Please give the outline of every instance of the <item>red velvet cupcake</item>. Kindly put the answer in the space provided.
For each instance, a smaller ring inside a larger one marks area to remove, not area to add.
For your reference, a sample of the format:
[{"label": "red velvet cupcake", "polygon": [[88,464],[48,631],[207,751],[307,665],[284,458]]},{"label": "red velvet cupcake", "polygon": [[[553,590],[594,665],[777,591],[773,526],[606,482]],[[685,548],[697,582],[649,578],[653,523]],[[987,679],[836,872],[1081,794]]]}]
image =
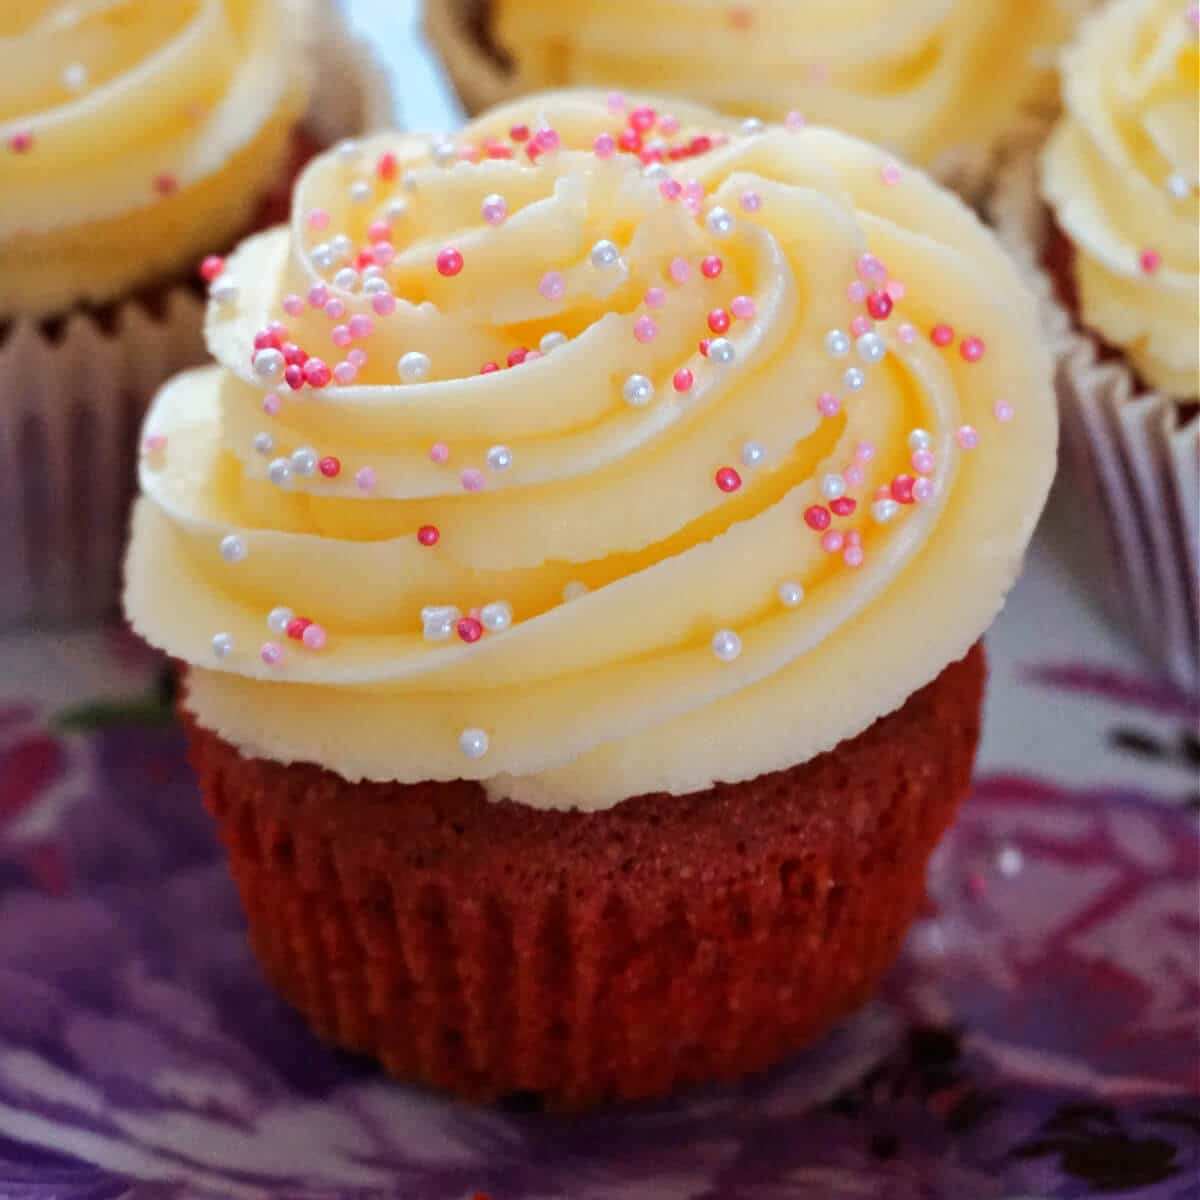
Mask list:
[{"label": "red velvet cupcake", "polygon": [[213,304],[206,329],[217,366],[177,378],[152,406],[127,572],[126,609],[136,629],[188,666],[185,707],[201,787],[228,848],[259,956],[276,986],[327,1038],[378,1057],[391,1072],[480,1100],[533,1091],[554,1107],[579,1108],[757,1071],[804,1044],[866,997],[892,958],[921,900],[926,859],[966,792],[979,728],[984,666],[978,641],[1014,579],[1053,472],[1057,426],[1031,300],[987,232],[960,202],[916,172],[895,180],[884,153],[825,130],[744,132],[706,110],[686,108],[664,123],[653,99],[620,107],[590,93],[553,93],[492,112],[446,144],[389,134],[311,165],[296,188],[292,226],[246,242],[227,268],[245,285],[236,307]]}]

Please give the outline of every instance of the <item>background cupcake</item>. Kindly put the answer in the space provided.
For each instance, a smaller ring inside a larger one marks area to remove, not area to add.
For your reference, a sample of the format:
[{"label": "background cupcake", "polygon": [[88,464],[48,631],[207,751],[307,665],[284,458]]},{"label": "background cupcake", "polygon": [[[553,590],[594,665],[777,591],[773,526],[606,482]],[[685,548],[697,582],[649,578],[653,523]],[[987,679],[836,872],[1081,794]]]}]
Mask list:
[{"label": "background cupcake", "polygon": [[1053,58],[1086,0],[913,0],[848,4],[835,0],[773,0],[736,4],[707,0],[650,0],[637,6],[635,22],[626,7],[601,0],[426,0],[427,27],[469,112],[533,88],[571,84],[646,88],[699,100],[739,116],[782,120],[789,112],[857,134],[927,168],[962,190],[976,192],[1002,149],[1023,134],[1054,102]]},{"label": "background cupcake", "polygon": [[387,122],[391,107],[386,85],[365,48],[349,43],[333,5],[321,0],[193,0],[177,4],[124,0],[84,5],[43,0],[0,19],[0,376],[0,621],[76,618],[111,611],[132,483],[137,430],[147,402],[162,379],[201,356],[202,284],[195,272],[203,256],[222,252],[251,230],[281,218],[296,170],[315,150],[340,136]]},{"label": "background cupcake", "polygon": [[[210,307],[206,333],[218,365],[179,376],[156,399],[145,428],[162,450],[144,458],[127,573],[126,612],[141,635],[188,665],[185,702],[201,786],[228,847],[258,954],[274,983],[326,1037],[378,1056],[393,1072],[479,1098],[530,1090],[572,1107],[755,1071],[805,1042],[871,992],[921,901],[926,857],[966,791],[978,731],[984,667],[977,643],[1012,584],[1053,474],[1057,420],[1032,302],[992,238],[958,199],[861,142],[825,130],[747,129],[701,108],[567,92],[539,95],[489,114],[449,141],[386,134],[311,164],[296,188],[292,224],[248,240],[229,261],[241,295]],[[648,170],[628,148],[631,133],[663,138],[675,155]]]},{"label": "background cupcake", "polygon": [[1066,112],[1040,156],[1015,165],[1003,182],[994,204],[998,224],[1039,282],[1058,359],[1058,385],[1077,484],[1091,499],[1110,548],[1110,590],[1144,644],[1174,681],[1200,691],[1200,562],[1200,342],[1200,207],[1197,200],[1200,135],[1197,95],[1199,13],[1183,0],[1116,0],[1087,21],[1063,61]]}]

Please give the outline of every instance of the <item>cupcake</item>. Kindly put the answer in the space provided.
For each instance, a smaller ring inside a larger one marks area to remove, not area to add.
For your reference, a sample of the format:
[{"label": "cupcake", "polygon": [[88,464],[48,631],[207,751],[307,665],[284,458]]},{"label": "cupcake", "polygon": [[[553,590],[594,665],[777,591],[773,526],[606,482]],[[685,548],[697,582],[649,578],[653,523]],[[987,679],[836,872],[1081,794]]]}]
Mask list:
[{"label": "cupcake", "polygon": [[[739,128],[706,109],[560,91],[491,111],[449,142],[386,134],[310,164],[295,190],[291,225],[249,239],[229,261],[241,294],[209,308],[206,331],[216,365],[179,376],[149,412],[124,602],[135,630],[186,666],[184,710],[202,791],[228,849],[257,952],[270,979],[325,1038],[377,1057],[393,1074],[482,1100],[529,1092],[566,1109],[637,1098],[761,1069],[807,1042],[871,993],[922,900],[925,860],[968,789],[985,671],[979,642],[1015,577],[1054,471],[1057,417],[1033,302],[993,238],[958,199],[864,143],[824,129]],[[630,130],[665,140],[667,164],[644,165],[626,147]]]},{"label": "cupcake", "polygon": [[931,171],[963,191],[978,192],[1002,148],[1026,132],[1056,99],[1052,60],[1087,0],[913,0],[848,4],[838,0],[766,0],[733,5],[715,0],[645,0],[631,25],[625,7],[597,0],[426,0],[426,25],[465,106],[472,112],[534,88],[578,84],[648,88],[704,102],[736,115],[782,121],[787,115],[847,130]]},{"label": "cupcake", "polygon": [[1200,152],[1197,82],[1200,75],[1200,12],[1183,0],[1116,0],[1088,20],[1063,60],[1065,113],[1039,155],[1014,165],[1000,183],[994,207],[998,224],[1040,290],[1058,364],[1057,381],[1075,487],[1090,498],[1105,552],[1095,555],[1124,619],[1167,676],[1186,689],[1200,692],[1200,417],[1200,247],[1198,243]]},{"label": "cupcake", "polygon": [[0,20],[0,303],[0,622],[82,618],[112,611],[117,601],[120,557],[135,473],[136,434],[151,396],[174,371],[203,360],[203,285],[196,271],[206,255],[205,280],[215,280],[222,253],[253,231],[285,217],[292,183],[303,161],[338,137],[390,122],[390,103],[382,76],[362,50],[349,42],[327,0],[211,0],[174,4],[145,0],[89,4],[50,0]]}]

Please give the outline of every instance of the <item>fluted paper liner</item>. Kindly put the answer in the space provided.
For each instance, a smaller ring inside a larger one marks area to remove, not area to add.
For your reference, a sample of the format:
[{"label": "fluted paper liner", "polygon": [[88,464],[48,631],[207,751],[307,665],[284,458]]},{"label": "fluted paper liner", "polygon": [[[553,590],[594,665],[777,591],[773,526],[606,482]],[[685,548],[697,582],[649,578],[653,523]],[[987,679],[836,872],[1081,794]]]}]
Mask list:
[{"label": "fluted paper liner", "polygon": [[[488,42],[487,31],[491,0],[424,0],[424,25],[427,38],[438,52],[463,107],[472,116],[521,93],[507,69],[502,50]],[[1054,116],[1053,108],[1044,106],[1015,115],[1013,131],[992,147],[966,145],[941,155],[930,167],[930,174],[972,202],[981,202],[995,178],[1015,152],[1047,129]]]},{"label": "fluted paper liner", "polygon": [[[129,506],[135,489],[139,430],[143,416],[158,387],[176,372],[206,359],[202,333],[203,305],[195,291],[180,285],[155,298],[151,307],[136,298],[107,308],[104,321],[79,310],[55,324],[18,319],[0,334],[0,628],[22,622],[55,623],[81,621],[110,615],[116,603]],[[313,36],[318,49],[316,97],[303,127],[322,143],[395,123],[388,75],[369,45],[346,31],[332,6],[321,10]]]},{"label": "fluted paper liner", "polygon": [[1031,148],[1002,174],[989,205],[995,225],[1036,291],[1056,362],[1056,382],[1064,433],[1064,461],[1073,496],[1104,517],[1092,559],[1102,573],[1110,603],[1121,613],[1147,652],[1174,683],[1187,690],[1200,693],[1200,416],[1193,414],[1185,423],[1177,400],[1146,389],[1124,358],[1103,358],[1101,346],[1060,303],[1042,260],[1051,232],[1051,216],[1038,194],[1036,150]]}]

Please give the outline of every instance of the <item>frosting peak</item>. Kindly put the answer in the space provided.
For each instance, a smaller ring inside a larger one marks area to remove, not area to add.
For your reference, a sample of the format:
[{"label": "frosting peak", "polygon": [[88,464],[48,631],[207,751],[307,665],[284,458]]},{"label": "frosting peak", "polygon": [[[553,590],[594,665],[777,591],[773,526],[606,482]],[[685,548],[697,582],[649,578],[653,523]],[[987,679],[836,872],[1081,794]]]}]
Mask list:
[{"label": "frosting peak", "polygon": [[347,146],[313,163],[297,185],[292,224],[244,243],[218,280],[206,327],[217,367],[183,376],[161,394],[149,418],[125,603],[136,628],[190,664],[190,702],[201,722],[253,754],[316,761],[352,779],[483,779],[492,792],[543,805],[601,807],[646,791],[684,792],[794,764],[861,731],[967,650],[994,616],[1015,574],[1053,473],[1056,421],[1032,303],[989,235],[960,203],[915,172],[896,177],[884,154],[827,130],[742,129],[703,109],[554,92],[494,111],[445,144],[394,134]]}]

